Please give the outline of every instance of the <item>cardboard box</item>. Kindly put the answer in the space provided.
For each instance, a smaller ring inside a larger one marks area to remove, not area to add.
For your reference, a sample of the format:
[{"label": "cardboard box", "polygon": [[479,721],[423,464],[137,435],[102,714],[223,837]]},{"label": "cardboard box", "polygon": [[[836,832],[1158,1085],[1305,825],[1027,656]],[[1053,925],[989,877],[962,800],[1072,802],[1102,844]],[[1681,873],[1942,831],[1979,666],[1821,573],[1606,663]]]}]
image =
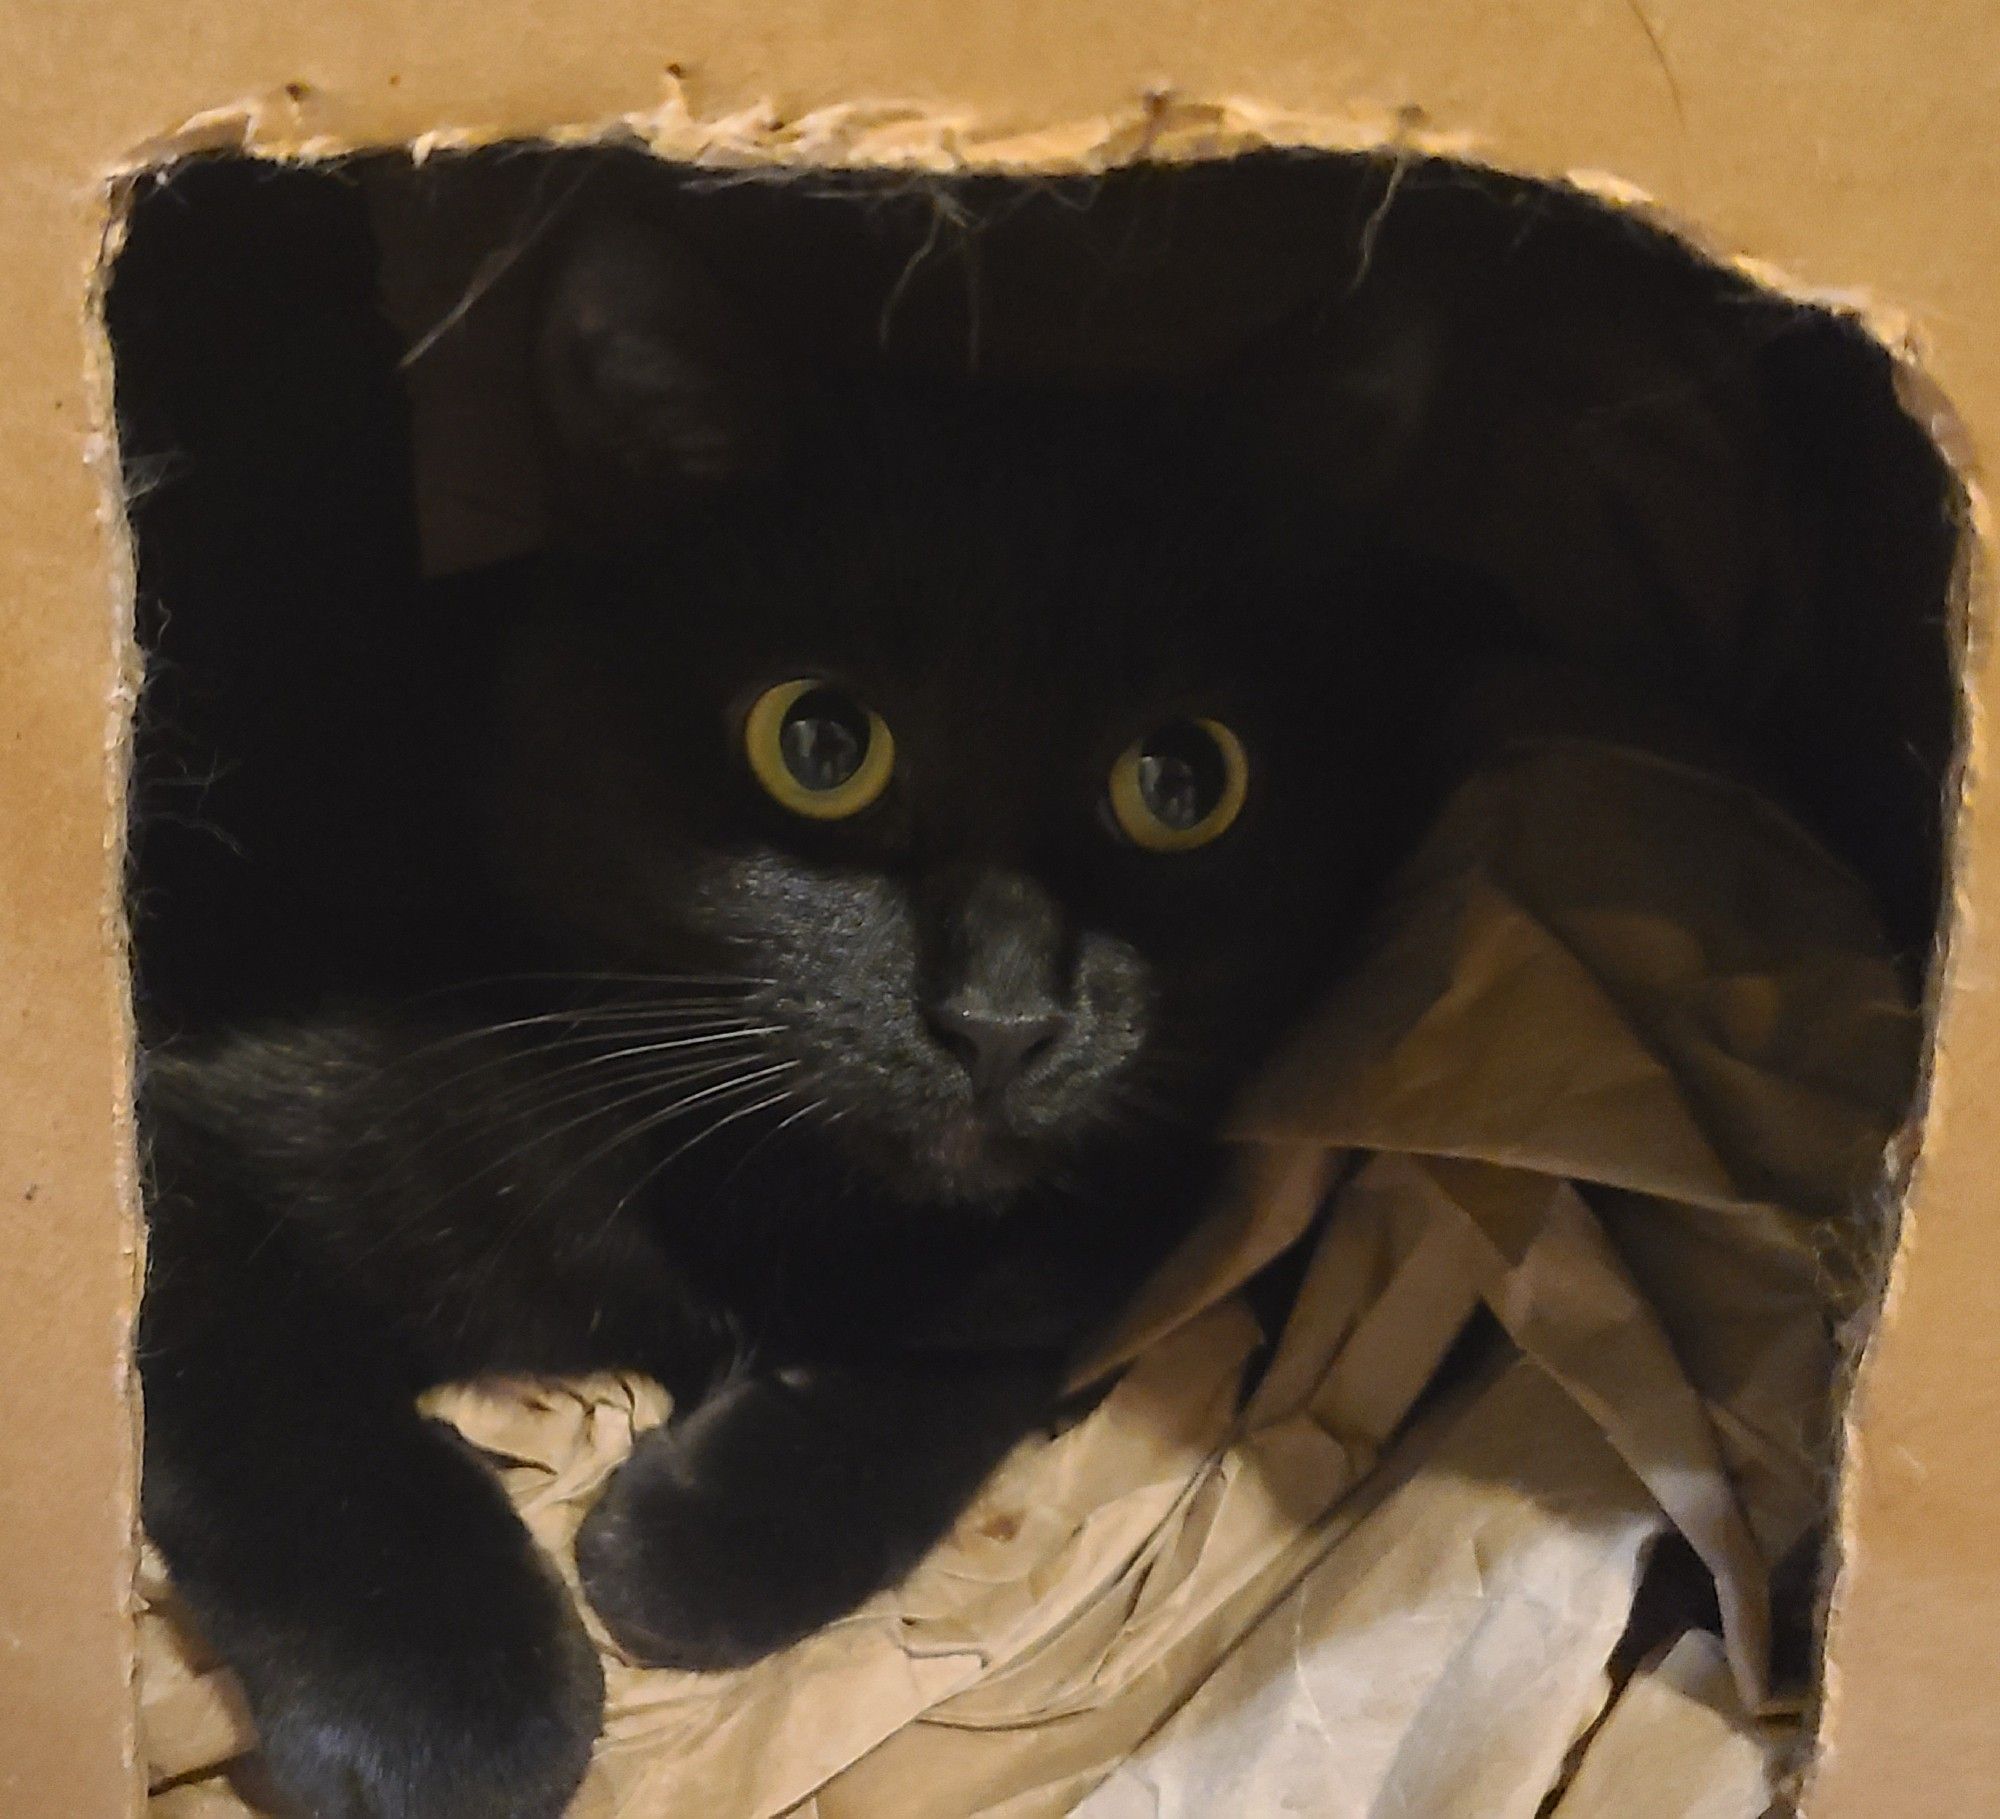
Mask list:
[{"label": "cardboard box", "polygon": [[1911,1198],[1849,1428],[1814,1814],[1985,1811],[2000,1767],[2000,1711],[1977,1677],[2000,1612],[1999,1470],[1985,1430],[2000,1402],[2000,1329],[1987,1287],[2000,1244],[1978,1212],[1996,1141],[1984,1087],[2000,1066],[1980,911],[1993,813],[1981,775],[1987,520],[1975,454],[2000,428],[2000,309],[1991,287],[2000,223],[1987,72],[2000,54],[2000,19],[1968,0],[1893,20],[1859,4],[1644,9],[1548,0],[1500,14],[1466,0],[1328,15],[1290,0],[1230,8],[1032,5],[991,12],[890,3],[837,19],[801,5],[692,5],[667,16],[603,0],[565,7],[246,9],[200,0],[164,7],[106,0],[57,13],[17,6],[0,23],[18,97],[0,128],[11,382],[0,405],[7,589],[0,776],[0,1023],[11,1039],[0,1059],[0,1533],[0,1809],[29,1815],[127,1812],[141,1797],[131,1684],[135,1412],[126,1345],[139,1281],[121,894],[125,732],[136,679],[107,357],[95,309],[123,178],[162,161],[214,148],[296,159],[365,148],[591,136],[626,121],[664,155],[812,164],[1058,169],[1143,155],[1201,156],[1266,144],[1440,152],[1584,189],[1660,222],[1787,294],[1855,309],[1907,365],[1906,397],[1967,484],[1970,539],[1956,607],[1968,614],[1970,733],[1950,858],[1951,938],[1933,973],[1938,1028]]}]

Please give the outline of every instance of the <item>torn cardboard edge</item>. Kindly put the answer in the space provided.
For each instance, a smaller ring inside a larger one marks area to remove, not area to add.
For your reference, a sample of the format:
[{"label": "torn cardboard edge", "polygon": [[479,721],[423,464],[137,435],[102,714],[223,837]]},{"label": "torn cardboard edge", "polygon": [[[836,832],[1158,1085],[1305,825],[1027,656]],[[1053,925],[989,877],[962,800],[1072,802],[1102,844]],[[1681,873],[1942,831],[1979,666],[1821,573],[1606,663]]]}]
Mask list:
[{"label": "torn cardboard edge", "polygon": [[[1809,1732],[1817,1740],[1825,1735],[1836,1688],[1837,1639],[1850,1578],[1850,1542],[1857,1529],[1860,1472],[1873,1371],[1881,1343],[1898,1319],[1909,1262],[1908,1219],[1924,1174],[1924,1138],[1933,1121],[1942,1008],[1964,985],[1962,936],[1972,912],[1961,838],[1968,802],[1988,739],[1974,678],[1982,658],[1980,640],[1991,637],[1992,606],[2000,573],[1991,500],[1977,477],[1975,452],[1966,427],[1911,352],[1891,348],[1899,402],[1935,448],[1957,486],[1957,555],[1946,602],[1956,725],[1942,796],[1943,865],[1941,903],[1925,971],[1917,1077],[1908,1116],[1886,1151],[1876,1207],[1878,1248],[1866,1271],[1865,1298],[1843,1331],[1837,1382],[1832,1510],[1814,1613],[1815,1670]],[[1801,1810],[1810,1802],[1821,1759],[1816,1747],[1805,1766]]]},{"label": "torn cardboard edge", "polygon": [[137,553],[116,429],[114,357],[105,316],[106,286],[124,231],[127,208],[115,191],[100,234],[96,259],[84,274],[80,349],[89,418],[84,457],[94,483],[105,587],[102,599],[117,678],[106,702],[101,773],[106,854],[119,889],[100,909],[100,942],[111,1024],[124,1060],[110,1094],[116,1153],[114,1191],[121,1233],[122,1293],[117,1315],[125,1335],[118,1349],[114,1390],[125,1411],[129,1438],[122,1472],[109,1492],[128,1537],[109,1605],[128,1619],[123,1664],[129,1718],[116,1730],[119,1765],[126,1787],[143,1792],[145,1763],[140,1713],[142,1664],[136,1632],[143,1601],[139,1578],[141,1543],[139,1488],[144,1416],[135,1348],[137,1313],[144,1291],[147,1229],[143,1203],[143,1169],[137,1125],[137,1027],[132,927],[125,892],[129,885],[134,747],[145,660],[136,640]]},{"label": "torn cardboard edge", "polygon": [[593,122],[449,124],[395,141],[341,130],[334,99],[299,82],[202,112],[142,142],[103,173],[112,196],[186,158],[229,153],[282,162],[320,163],[361,154],[403,152],[415,163],[505,145],[642,149],[665,161],[745,175],[819,169],[939,178],[975,175],[1029,178],[1095,174],[1142,163],[1179,164],[1223,160],[1265,150],[1376,156],[1395,168],[1423,159],[1446,160],[1572,192],[1614,212],[1631,215],[1710,265],[1734,273],[1755,288],[1854,322],[1917,380],[1908,408],[1970,490],[1970,442],[1941,391],[1923,379],[1920,331],[1908,310],[1860,286],[1810,285],[1768,259],[1729,247],[1636,184],[1596,169],[1544,170],[1509,161],[1474,133],[1440,128],[1421,107],[1360,105],[1340,116],[1289,110],[1245,97],[1200,98],[1162,88],[1145,92],[1123,116],[1108,114],[1020,129],[988,128],[967,110],[925,101],[884,99],[837,103],[789,117],[771,100],[715,116],[697,113],[686,77],[669,67],[658,106]]},{"label": "torn cardboard edge", "polygon": [[[695,114],[680,76],[670,72],[660,106],[605,122],[528,130],[454,125],[392,143],[346,135],[318,119],[326,98],[301,85],[203,113],[141,145],[104,174],[108,213],[97,262],[85,276],[86,366],[96,406],[94,451],[115,560],[111,592],[120,623],[124,684],[108,707],[107,791],[123,795],[139,661],[130,633],[132,553],[122,480],[116,469],[110,357],[102,320],[102,286],[117,255],[133,185],[189,157],[223,154],[308,163],[400,150],[417,162],[511,142],[559,147],[628,146],[699,168],[774,175],[813,169],[902,173],[916,179],[976,174],[1031,177],[1098,172],[1136,163],[1194,163],[1270,149],[1373,155],[1390,161],[1390,192],[1404,162],[1439,157],[1563,189],[1639,221],[1761,290],[1851,321],[1889,356],[1901,404],[1936,448],[1959,487],[1961,555],[1950,601],[1963,733],[1948,790],[1950,829],[1958,827],[1970,765],[1984,738],[1969,691],[1972,626],[1993,591],[1994,521],[1963,426],[1924,370],[1921,333],[1909,314],[1865,291],[1808,285],[1766,260],[1718,247],[1706,232],[1634,185],[1598,170],[1544,172],[1493,159],[1474,136],[1437,131],[1416,108],[1332,116],[1299,114],[1240,100],[1201,102],[1162,92],[1147,96],[1124,118],[1103,116],[1014,133],[984,132],[974,116],[920,103],[845,103],[787,119],[768,103],[713,118]],[[1843,1448],[1857,1449],[1867,1389],[1867,1352],[1896,1317],[1905,1251],[1898,1240],[1890,1249],[1842,1418]],[[1926,1027],[1957,982],[1955,931],[1965,913],[1964,892],[1952,874],[1931,971]],[[107,910],[114,990],[126,983],[123,908]],[[1921,1168],[1913,1141],[1902,1180],[1891,1181],[1884,1203],[1900,1208]],[[1839,1532],[1831,1546],[1826,1622],[1839,1621]],[[1928,1113],[1929,1044],[1909,1131],[1919,1132]],[[137,1169],[130,1166],[122,1193],[139,1232]],[[1840,1533],[1846,1528],[1852,1490],[1843,1465]],[[132,1246],[134,1305],[144,1263],[137,1239]],[[117,1115],[125,1130],[133,1129],[128,1080]],[[128,1357],[123,1390],[139,1419]],[[130,1043],[129,987],[118,994]]]}]

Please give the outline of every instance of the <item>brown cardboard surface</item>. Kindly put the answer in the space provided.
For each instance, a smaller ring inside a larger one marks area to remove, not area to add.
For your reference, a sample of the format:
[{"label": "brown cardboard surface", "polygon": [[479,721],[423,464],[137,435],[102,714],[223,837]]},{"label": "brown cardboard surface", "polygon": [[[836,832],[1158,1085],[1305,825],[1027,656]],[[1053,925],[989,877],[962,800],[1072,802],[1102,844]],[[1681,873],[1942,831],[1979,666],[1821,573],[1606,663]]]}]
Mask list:
[{"label": "brown cardboard surface", "polygon": [[[1280,139],[1406,128],[1530,174],[1613,173],[1722,252],[1765,260],[1791,283],[1869,301],[1891,334],[1903,325],[1957,423],[1938,426],[1968,458],[2000,436],[2000,141],[1993,135],[2000,15],[1980,0],[1890,10],[1858,0],[1531,0],[1506,8],[1444,0],[1418,11],[1384,0],[1332,10],[1303,1],[1030,0],[1000,9],[906,0],[833,10],[801,0],[690,0],[669,10],[631,0],[238,5],[237,0],[16,0],[0,16],[10,106],[0,114],[7,384],[0,399],[0,1024],[0,1593],[0,1809],[31,1815],[120,1813],[136,1795],[125,1609],[133,1496],[123,1343],[135,1289],[116,891],[124,556],[104,506],[105,392],[86,305],[112,171],[162,145],[251,142],[279,151],[406,140],[443,128],[526,135],[659,108],[674,63],[695,116],[740,115],[742,138],[848,103],[915,103],[955,123],[945,136],[894,111],[872,115],[871,155],[1030,145],[1043,157],[1100,142],[1109,117],[1145,143],[1148,92],[1189,98],[1168,111],[1193,150],[1207,126],[1192,101],[1240,101]],[[1959,927],[1914,1204],[1854,1421],[1817,1814],[1867,1816],[1984,1810],[2000,1777],[2000,1700],[1973,1675],[1999,1623],[2000,1226],[1984,1209],[1999,1150],[2000,1012],[1993,995],[1991,850],[2000,838],[1977,719],[1958,861]],[[855,139],[820,115],[795,140],[840,151]],[[1994,682],[1983,637],[1970,680],[1978,704]]]}]

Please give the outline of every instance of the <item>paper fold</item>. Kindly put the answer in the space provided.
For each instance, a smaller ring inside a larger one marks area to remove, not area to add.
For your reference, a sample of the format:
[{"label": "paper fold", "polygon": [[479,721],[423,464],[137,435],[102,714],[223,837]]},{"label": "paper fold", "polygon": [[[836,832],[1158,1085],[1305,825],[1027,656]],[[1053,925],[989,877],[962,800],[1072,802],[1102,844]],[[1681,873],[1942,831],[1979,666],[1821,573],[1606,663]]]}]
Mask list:
[{"label": "paper fold", "polygon": [[[1020,1448],[911,1581],[789,1652],[736,1674],[700,1677],[634,1669],[607,1651],[607,1730],[576,1813],[599,1819],[696,1812],[722,1819],[930,1819],[1280,1811],[1327,1815],[1535,1815],[1585,1750],[1558,1815],[1669,1810],[1611,1784],[1686,1731],[1686,1699],[1735,1715],[1701,1733],[1718,1789],[1743,1789],[1766,1769],[1745,1713],[1766,1702],[1770,1571],[1819,1516],[1837,1324],[1858,1293],[1845,1259],[1910,1091],[1918,1029],[1859,888],[1790,823],[1745,789],[1644,753],[1562,739],[1514,747],[1459,792],[1397,885],[1373,949],[1234,1115],[1238,1167],[1218,1207],[1085,1364],[1113,1386],[1075,1427]],[[557,1558],[634,1431],[666,1412],[652,1387],[611,1380],[508,1396],[457,1391],[440,1405],[498,1455],[511,1493]],[[174,1637],[166,1595],[148,1587],[146,1708],[162,1814],[238,1813],[213,1769],[244,1742],[213,1674]],[[1618,1650],[1648,1556],[1671,1525],[1715,1575],[1728,1643],[1687,1641],[1619,1696]],[[1261,1265],[1309,1235],[1312,1249],[1292,1314],[1267,1348],[1236,1291]],[[1504,1336],[1466,1352],[1468,1325],[1483,1305]],[[1750,1813],[1730,1791],[1689,1812]]]}]

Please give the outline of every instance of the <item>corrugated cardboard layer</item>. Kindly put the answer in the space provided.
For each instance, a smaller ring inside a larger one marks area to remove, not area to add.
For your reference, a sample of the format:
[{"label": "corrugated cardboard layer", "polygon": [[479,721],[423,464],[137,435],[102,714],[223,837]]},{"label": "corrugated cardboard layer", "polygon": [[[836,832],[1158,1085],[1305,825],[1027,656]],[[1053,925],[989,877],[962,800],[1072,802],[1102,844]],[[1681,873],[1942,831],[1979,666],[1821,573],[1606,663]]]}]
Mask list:
[{"label": "corrugated cardboard layer", "polygon": [[[1978,0],[1891,11],[1852,0],[1697,1],[1669,9],[1596,0],[1443,1],[1420,12],[1379,0],[1332,12],[1301,0],[964,6],[896,0],[834,14],[802,0],[694,0],[667,13],[637,0],[313,7],[296,0],[96,0],[59,9],[16,4],[0,16],[11,101],[0,122],[9,385],[0,394],[0,615],[7,660],[0,668],[0,1025],[9,1033],[0,1079],[0,1451],[2,1806],[21,1813],[115,1814],[136,1794],[121,1591],[128,1569],[133,1487],[123,1345],[134,1293],[116,899],[123,553],[104,508],[105,393],[87,307],[111,172],[163,145],[253,141],[292,148],[410,141],[441,128],[523,136],[657,110],[677,65],[697,117],[739,116],[754,130],[848,103],[913,102],[951,117],[968,156],[993,139],[1096,144],[1112,120],[1143,124],[1148,93],[1227,99],[1348,127],[1402,121],[1529,174],[1612,172],[1726,252],[1766,259],[1800,285],[1872,300],[1904,316],[1969,455],[2000,436],[2000,147],[1991,130],[2000,16]],[[2000,1626],[2000,1449],[2000,1223],[1982,1216],[1996,1162],[2000,1032],[1989,917],[1972,915],[1956,945],[1921,1174],[1880,1344],[1863,1384],[1847,1500],[1848,1571],[1835,1612],[1827,1761],[1814,1811],[1877,1819],[1921,1786],[1926,1810],[1977,1812],[2000,1779],[2000,1722],[1966,1674]],[[1989,892],[1996,825],[1977,729],[1958,890],[1975,909]],[[1985,640],[1970,685],[1982,703],[1993,681]]]}]

